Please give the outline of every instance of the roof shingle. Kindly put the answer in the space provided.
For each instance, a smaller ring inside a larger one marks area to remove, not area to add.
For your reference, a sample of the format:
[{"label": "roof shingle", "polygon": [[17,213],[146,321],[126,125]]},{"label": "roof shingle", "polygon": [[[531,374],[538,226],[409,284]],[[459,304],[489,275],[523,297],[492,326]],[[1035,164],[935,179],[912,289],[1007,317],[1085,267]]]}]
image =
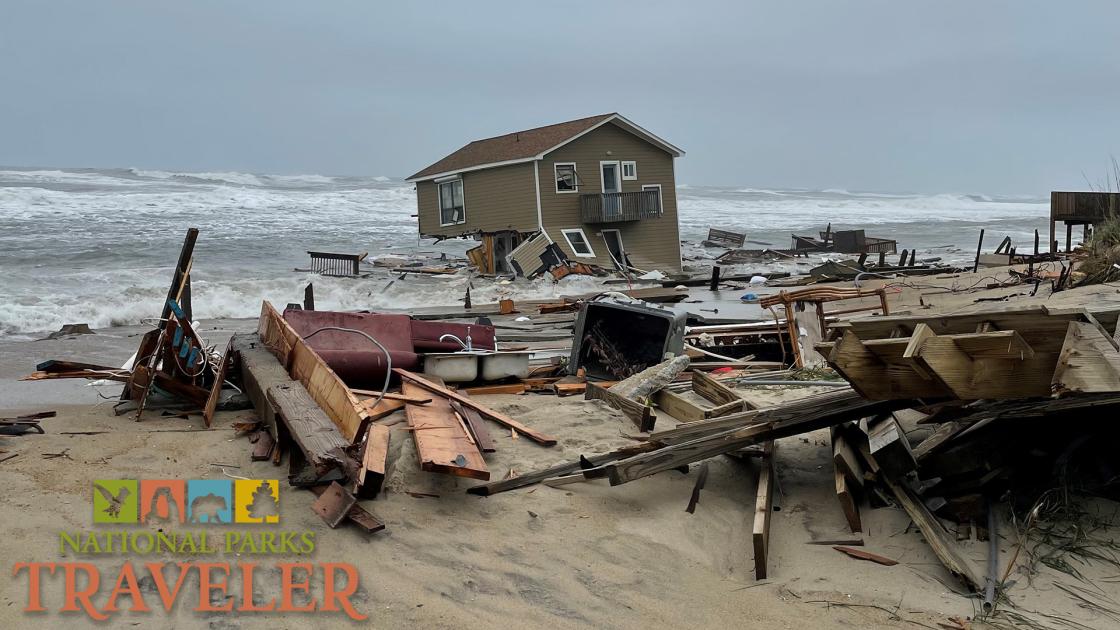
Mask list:
[{"label": "roof shingle", "polygon": [[409,177],[408,180],[428,177],[442,173],[453,172],[483,165],[522,159],[529,159],[599,124],[616,114],[610,113],[555,124],[474,141]]}]

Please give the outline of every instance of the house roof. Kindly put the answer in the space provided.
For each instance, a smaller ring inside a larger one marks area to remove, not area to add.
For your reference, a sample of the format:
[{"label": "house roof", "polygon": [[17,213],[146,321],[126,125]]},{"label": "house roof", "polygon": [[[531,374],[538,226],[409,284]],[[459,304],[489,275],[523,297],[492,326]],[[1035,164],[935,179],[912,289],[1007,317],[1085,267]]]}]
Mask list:
[{"label": "house roof", "polygon": [[681,150],[645,130],[616,113],[609,113],[555,124],[474,141],[409,177],[406,181],[420,181],[472,170],[478,170],[541,159],[546,154],[609,122],[613,122],[628,131],[656,145],[677,157],[684,154]]}]

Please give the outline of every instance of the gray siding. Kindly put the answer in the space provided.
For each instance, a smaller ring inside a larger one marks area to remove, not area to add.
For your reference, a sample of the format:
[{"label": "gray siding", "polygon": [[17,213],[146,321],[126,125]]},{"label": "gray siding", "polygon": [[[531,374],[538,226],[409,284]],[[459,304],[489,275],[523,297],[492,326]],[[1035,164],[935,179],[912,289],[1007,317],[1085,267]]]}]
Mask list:
[{"label": "gray siding", "polygon": [[526,163],[462,173],[466,223],[440,227],[438,195],[436,185],[432,180],[417,182],[416,186],[417,192],[419,229],[421,236],[455,236],[480,232],[492,232],[508,230],[532,232],[537,230],[535,182],[531,163]]},{"label": "gray siding", "polygon": [[[613,267],[601,229],[618,229],[632,264],[645,270],[679,271],[681,267],[678,222],[673,159],[671,154],[625,131],[611,122],[546,155],[538,164],[541,192],[542,214],[546,231],[556,244],[574,261],[594,263],[608,268]],[[580,216],[580,195],[556,192],[553,165],[558,162],[576,162],[580,194],[597,194],[601,192],[600,160],[636,161],[638,180],[622,180],[622,192],[640,191],[643,185],[661,184],[663,216],[639,221],[583,225]],[[568,228],[582,228],[595,254],[594,258],[578,257],[574,255],[560,231]]]}]

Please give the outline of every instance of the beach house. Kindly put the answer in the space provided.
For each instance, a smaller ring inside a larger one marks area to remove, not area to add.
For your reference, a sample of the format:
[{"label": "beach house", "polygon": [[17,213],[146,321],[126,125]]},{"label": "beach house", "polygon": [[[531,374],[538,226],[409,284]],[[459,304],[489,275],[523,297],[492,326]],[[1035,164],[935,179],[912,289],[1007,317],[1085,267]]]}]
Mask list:
[{"label": "beach house", "polygon": [[683,155],[683,151],[615,112],[473,141],[406,179],[416,185],[420,236],[446,238],[471,237],[481,242],[469,255],[482,272],[532,275],[564,259],[612,268],[627,267],[644,270],[680,271],[681,260],[673,159]]}]

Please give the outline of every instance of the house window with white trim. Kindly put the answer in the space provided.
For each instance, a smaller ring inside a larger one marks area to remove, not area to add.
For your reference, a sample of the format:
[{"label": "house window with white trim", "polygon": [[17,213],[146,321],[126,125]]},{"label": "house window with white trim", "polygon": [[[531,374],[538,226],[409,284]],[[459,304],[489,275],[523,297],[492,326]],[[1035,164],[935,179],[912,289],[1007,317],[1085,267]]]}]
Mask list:
[{"label": "house window with white trim", "polygon": [[445,226],[463,223],[466,221],[464,200],[463,183],[461,177],[447,181],[437,182],[440,213],[440,225]]},{"label": "house window with white trim", "polygon": [[580,257],[594,257],[595,255],[585,234],[582,229],[566,229],[561,231],[575,256]]},{"label": "house window with white trim", "polygon": [[578,181],[575,163],[554,163],[555,189],[556,193],[578,193]]},{"label": "house window with white trim", "polygon": [[642,185],[642,192],[646,191],[655,190],[657,193],[656,210],[659,215],[663,215],[663,201],[661,184],[648,184],[646,185]]},{"label": "house window with white trim", "polygon": [[622,177],[623,180],[637,180],[636,161],[621,161]]}]

